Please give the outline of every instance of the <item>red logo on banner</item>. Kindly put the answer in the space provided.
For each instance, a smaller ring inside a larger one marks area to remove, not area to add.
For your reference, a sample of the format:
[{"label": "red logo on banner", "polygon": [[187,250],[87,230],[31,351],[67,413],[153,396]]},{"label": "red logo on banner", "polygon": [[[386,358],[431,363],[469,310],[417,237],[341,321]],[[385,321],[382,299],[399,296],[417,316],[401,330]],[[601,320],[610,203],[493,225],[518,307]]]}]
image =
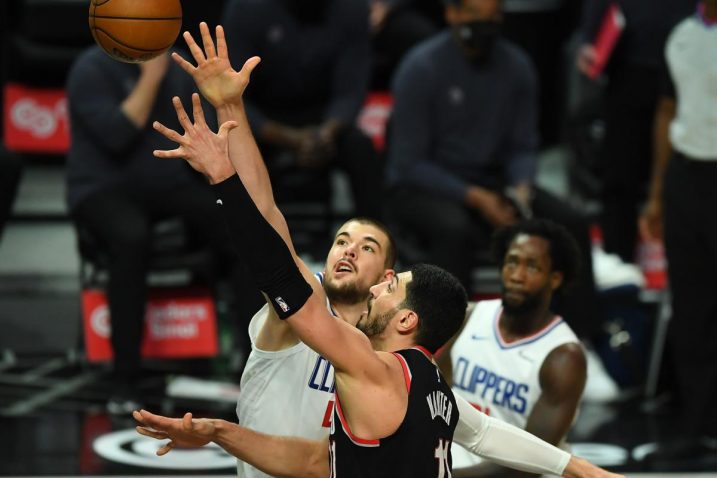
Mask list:
[{"label": "red logo on banner", "polygon": [[9,83],[5,85],[4,98],[4,143],[9,150],[21,152],[34,152],[65,153],[70,146],[67,102],[65,92],[61,89],[46,89],[30,88],[17,84]]},{"label": "red logo on banner", "polygon": [[[217,356],[218,350],[216,324],[216,314],[212,295],[206,290],[162,290],[151,290],[146,310],[144,335],[142,347],[142,356],[149,358],[169,358],[208,357]],[[104,292],[100,290],[91,289],[82,291],[83,319],[86,351],[88,360],[92,362],[112,360],[113,355],[110,341],[111,325],[109,310]]]},{"label": "red logo on banner", "polygon": [[393,98],[390,93],[382,92],[369,93],[364,104],[357,121],[359,128],[372,139],[375,147],[378,151],[382,151],[385,144],[385,132],[387,122],[392,110],[393,104]]}]

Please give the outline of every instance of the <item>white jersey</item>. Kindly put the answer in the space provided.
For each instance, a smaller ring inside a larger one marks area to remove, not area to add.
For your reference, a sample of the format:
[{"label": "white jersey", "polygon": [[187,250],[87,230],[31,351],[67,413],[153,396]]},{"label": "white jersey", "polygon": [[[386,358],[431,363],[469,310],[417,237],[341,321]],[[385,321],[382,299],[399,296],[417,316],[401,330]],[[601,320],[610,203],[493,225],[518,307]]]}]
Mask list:
[{"label": "white jersey", "polygon": [[[525,430],[528,418],[541,394],[539,379],[540,369],[547,355],[557,347],[567,343],[580,343],[578,338],[566,323],[558,316],[543,329],[528,337],[508,343],[503,340],[499,328],[499,321],[503,311],[501,299],[478,302],[451,350],[451,358],[453,369],[453,391],[462,396],[480,411]],[[480,462],[480,458],[457,445],[452,445],[453,468],[461,468]]]},{"label": "white jersey", "polygon": [[[265,304],[254,316],[249,325],[249,332],[252,348],[240,381],[240,392],[236,411],[239,424],[247,428],[267,434],[302,437],[310,439],[321,439],[328,436],[334,401],[334,370],[330,363],[302,342],[284,350],[272,352],[264,351],[256,347],[256,339],[268,317],[269,305]],[[270,476],[239,460],[236,471],[239,477],[254,478]],[[323,283],[323,274],[317,274],[318,280]],[[327,302],[330,311],[335,314]]]}]

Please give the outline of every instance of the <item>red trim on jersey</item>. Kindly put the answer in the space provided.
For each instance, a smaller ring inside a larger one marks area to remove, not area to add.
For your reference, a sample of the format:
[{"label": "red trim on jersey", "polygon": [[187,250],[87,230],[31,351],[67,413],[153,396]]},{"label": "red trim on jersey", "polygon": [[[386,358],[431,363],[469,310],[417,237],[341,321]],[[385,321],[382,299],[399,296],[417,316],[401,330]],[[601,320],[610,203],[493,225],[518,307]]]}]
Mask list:
[{"label": "red trim on jersey", "polygon": [[353,443],[359,446],[369,447],[373,447],[380,446],[380,440],[376,439],[363,439],[356,436],[351,432],[349,425],[347,421],[344,416],[342,408],[340,402],[338,392],[335,392],[335,404],[337,413],[343,429],[346,434]]},{"label": "red trim on jersey", "polygon": [[404,357],[400,354],[393,352],[393,355],[398,358],[403,370],[404,378],[406,383],[407,391],[410,393],[412,378],[412,374],[408,365]]},{"label": "red trim on jersey", "polygon": [[502,316],[503,307],[499,307],[494,320],[494,331],[501,347],[502,348],[513,347],[532,342],[547,334],[558,325],[563,322],[562,317],[558,315],[554,316],[553,320],[541,329],[530,335],[510,342],[505,341],[501,333],[499,324]]},{"label": "red trim on jersey", "polygon": [[423,353],[429,360],[433,360],[433,354],[424,347],[419,345],[416,345],[413,347],[412,348],[417,350]]}]

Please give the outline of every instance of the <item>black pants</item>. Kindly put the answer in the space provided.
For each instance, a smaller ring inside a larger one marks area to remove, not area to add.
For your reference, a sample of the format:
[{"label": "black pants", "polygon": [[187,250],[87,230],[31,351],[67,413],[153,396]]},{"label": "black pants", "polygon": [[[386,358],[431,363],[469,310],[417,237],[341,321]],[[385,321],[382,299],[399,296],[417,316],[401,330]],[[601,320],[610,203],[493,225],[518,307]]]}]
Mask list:
[{"label": "black pants", "polygon": [[[219,256],[236,262],[236,254],[232,252],[222,218],[214,204],[215,199],[208,187],[198,182],[170,190],[139,192],[130,186],[119,186],[96,193],[81,202],[73,213],[74,219],[94,235],[109,257],[107,294],[112,326],[111,341],[114,353],[114,371],[120,380],[135,381],[140,370],[141,358],[140,354],[147,290],[146,283],[153,224],[158,220],[171,217],[180,217],[190,234],[209,244]],[[254,301],[252,307],[257,307],[261,302],[260,297],[246,277],[242,267],[236,271],[236,286],[244,284],[245,289],[237,289],[237,300],[244,304]]]},{"label": "black pants", "polygon": [[16,156],[9,154],[4,154],[0,148],[0,238],[2,237],[2,233],[10,214],[17,191],[21,175],[22,165],[20,161]]},{"label": "black pants", "polygon": [[669,280],[672,293],[673,312],[669,336],[684,416],[685,431],[692,436],[705,432],[717,437],[717,346],[717,217],[714,213],[717,209],[717,161],[705,162],[687,159],[678,154],[671,159],[665,175],[664,200],[664,231]]},{"label": "black pants", "polygon": [[623,67],[611,73],[609,85],[606,94],[606,135],[600,170],[602,182],[602,198],[603,212],[601,220],[605,248],[607,252],[615,253],[628,262],[634,261],[637,232],[637,220],[640,208],[646,196],[646,190],[652,159],[652,139],[655,107],[658,96],[659,73],[656,69],[637,67]]},{"label": "black pants", "polygon": [[333,167],[337,167],[345,171],[348,177],[354,202],[354,215],[378,218],[381,212],[381,202],[383,163],[369,138],[357,128],[352,126],[342,131],[337,139],[337,148],[335,157],[326,165],[319,168],[301,168],[296,164],[296,160],[290,152],[267,144],[260,144],[264,156],[278,202],[298,200],[307,193],[305,188],[318,189],[325,186],[328,171]]},{"label": "black pants", "polygon": [[[405,187],[394,190],[389,200],[390,218],[403,228],[415,233],[426,246],[427,260],[452,272],[470,292],[470,274],[474,264],[472,260],[476,247],[488,248],[493,228],[478,213],[454,201],[415,189]],[[533,209],[536,216],[552,220],[566,227],[575,236],[581,251],[582,268],[576,284],[562,299],[556,298],[556,312],[561,314],[579,336],[588,338],[597,331],[599,323],[591,257],[591,247],[587,220],[559,199],[544,191],[536,188]]]}]

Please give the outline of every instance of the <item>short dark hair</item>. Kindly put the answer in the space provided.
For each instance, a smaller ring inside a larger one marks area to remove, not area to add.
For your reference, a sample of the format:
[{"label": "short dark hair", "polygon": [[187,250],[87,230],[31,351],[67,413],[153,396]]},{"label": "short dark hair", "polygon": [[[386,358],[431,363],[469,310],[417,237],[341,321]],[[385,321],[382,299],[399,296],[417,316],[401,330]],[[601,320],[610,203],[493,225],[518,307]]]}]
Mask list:
[{"label": "short dark hair", "polygon": [[426,264],[418,264],[410,268],[412,279],[406,288],[406,297],[402,306],[412,310],[417,314],[419,319],[417,333],[415,339],[416,344],[424,347],[433,354],[456,334],[463,323],[467,306],[467,295],[465,290],[458,279],[450,273],[439,267]]},{"label": "short dark hair", "polygon": [[499,229],[494,233],[492,243],[492,252],[495,258],[502,267],[508,249],[517,236],[521,234],[540,237],[548,242],[548,252],[551,264],[551,270],[561,272],[563,276],[563,280],[558,290],[569,288],[577,277],[581,267],[580,250],[575,239],[565,227],[545,219],[523,220],[516,224]]},{"label": "short dark hair", "polygon": [[386,235],[388,240],[388,244],[386,250],[386,256],[384,264],[386,268],[394,268],[396,262],[397,252],[396,242],[388,227],[380,221],[369,217],[355,217],[347,220],[345,224],[349,222],[358,222],[359,224],[370,225],[378,229]]}]

